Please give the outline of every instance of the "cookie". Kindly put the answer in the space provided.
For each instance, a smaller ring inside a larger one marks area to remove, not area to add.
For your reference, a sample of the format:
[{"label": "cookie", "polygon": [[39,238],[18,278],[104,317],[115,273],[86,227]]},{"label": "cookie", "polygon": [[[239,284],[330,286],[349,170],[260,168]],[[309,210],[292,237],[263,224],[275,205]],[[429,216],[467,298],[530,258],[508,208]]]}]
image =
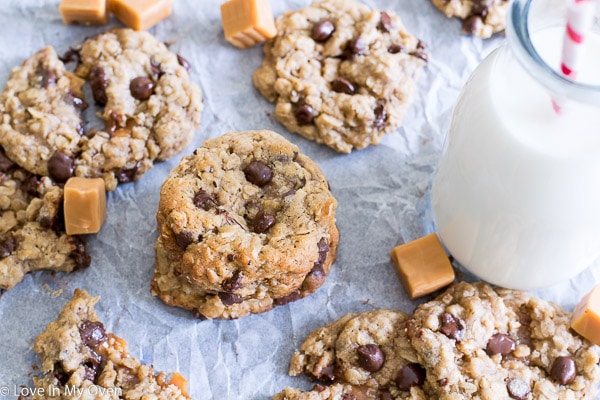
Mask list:
[{"label": "cookie", "polygon": [[[185,67],[189,65],[185,60],[169,51],[165,45],[146,32],[138,32],[128,29],[115,29],[87,39],[81,46],[70,52],[70,56],[79,61],[74,73],[68,71],[53,49],[49,46],[35,54],[12,72],[0,98],[0,142],[9,158],[30,172],[39,175],[52,177],[56,182],[64,182],[71,176],[104,178],[107,190],[114,190],[119,182],[129,182],[137,179],[152,167],[154,161],[165,160],[182,150],[191,140],[200,123],[202,104],[201,90],[190,79]],[[98,114],[104,123],[104,129],[88,128],[80,113],[90,104],[99,107]],[[85,99],[82,88],[86,82],[92,87],[93,99]]]},{"label": "cookie", "polygon": [[489,38],[495,33],[504,31],[509,2],[508,0],[432,0],[434,5],[448,17],[457,17],[463,20],[462,31],[468,34],[482,38]]},{"label": "cookie", "polygon": [[170,379],[166,374],[154,372],[152,368],[143,364],[129,353],[124,340],[106,331],[93,308],[98,301],[99,297],[92,297],[85,291],[76,289],[73,297],[64,307],[55,321],[50,323],[45,330],[35,341],[34,349],[42,363],[42,377],[34,377],[35,389],[33,399],[53,399],[98,398],[101,393],[103,398],[152,399],[188,399],[183,377],[176,373]]},{"label": "cookie", "polygon": [[295,389],[288,388],[274,397],[285,399],[335,398],[344,399],[348,393],[358,398],[373,399],[429,399],[432,391],[425,379],[425,372],[418,362],[417,356],[406,335],[406,323],[408,316],[400,311],[384,310],[375,310],[358,314],[349,314],[330,324],[311,333],[292,357],[290,365],[290,375],[295,376],[303,372],[323,383],[335,383],[326,390],[321,386],[317,386],[308,393],[302,394]]},{"label": "cookie", "polygon": [[0,290],[10,289],[22,280],[27,273],[38,270],[48,270],[69,272],[89,266],[90,258],[85,249],[85,243],[78,237],[65,235],[61,209],[64,190],[47,177],[38,177],[23,170],[9,160],[0,146]]},{"label": "cookie", "polygon": [[275,400],[363,400],[380,400],[393,399],[393,397],[384,397],[390,393],[383,394],[372,388],[364,387],[359,387],[347,384],[339,383],[335,383],[328,386],[317,384],[309,391],[301,391],[303,390],[288,387],[272,397]]},{"label": "cookie", "polygon": [[427,64],[428,56],[422,42],[406,31],[399,17],[392,11],[375,11],[360,3],[350,0],[325,0],[296,11],[289,11],[276,20],[278,35],[264,46],[265,57],[262,65],[253,75],[254,84],[265,98],[275,103],[275,118],[288,129],[318,143],[323,143],[339,152],[345,153],[379,143],[383,135],[395,131],[401,124],[403,117],[411,102],[419,70]]},{"label": "cookie", "polygon": [[161,188],[157,217],[159,236],[155,245],[156,262],[151,291],[166,303],[194,311],[199,318],[236,318],[252,313],[260,313],[311,294],[323,284],[335,259],[339,235],[335,223],[335,212],[337,204],[319,167],[296,147],[281,136],[271,131],[230,132],[207,141],[191,155],[183,158],[179,166],[172,171]]},{"label": "cookie", "polygon": [[433,301],[420,305],[409,320],[407,332],[420,362],[426,368],[426,379],[437,391],[439,399],[580,399],[593,397],[594,385],[600,376],[600,347],[593,345],[569,330],[570,314],[555,305],[518,291],[502,289],[495,290],[485,283],[470,284],[462,282],[453,286]]}]

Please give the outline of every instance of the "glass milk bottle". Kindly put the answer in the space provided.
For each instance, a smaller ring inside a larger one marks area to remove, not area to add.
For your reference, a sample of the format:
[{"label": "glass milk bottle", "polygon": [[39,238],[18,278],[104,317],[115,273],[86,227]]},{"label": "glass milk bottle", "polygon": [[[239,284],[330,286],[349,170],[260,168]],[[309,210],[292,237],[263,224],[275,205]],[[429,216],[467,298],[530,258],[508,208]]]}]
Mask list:
[{"label": "glass milk bottle", "polygon": [[[566,15],[566,0],[514,0],[509,9],[506,43],[485,59],[475,71],[464,87],[454,111],[450,129],[432,186],[432,209],[438,235],[453,257],[482,280],[511,288],[532,289],[551,285],[572,278],[600,257],[600,18],[596,17],[592,32],[585,37],[585,56],[575,84],[558,73]],[[561,100],[563,107],[559,116],[552,107],[552,98]]]}]

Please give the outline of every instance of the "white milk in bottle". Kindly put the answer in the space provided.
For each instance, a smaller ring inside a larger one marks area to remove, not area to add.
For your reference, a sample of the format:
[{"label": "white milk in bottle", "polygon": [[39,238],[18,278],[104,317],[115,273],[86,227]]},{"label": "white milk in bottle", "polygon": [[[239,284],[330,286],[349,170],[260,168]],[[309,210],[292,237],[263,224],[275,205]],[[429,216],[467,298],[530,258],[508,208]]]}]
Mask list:
[{"label": "white milk in bottle", "polygon": [[[432,187],[432,209],[438,235],[454,258],[480,278],[502,286],[521,289],[544,287],[571,278],[600,257],[600,33],[594,32],[586,37],[586,57],[578,75],[578,85],[568,82],[543,64],[559,66],[564,27],[547,27],[531,33],[519,31],[524,26],[508,27],[509,43],[492,53],[476,70],[465,86],[455,109],[450,129]],[[567,97],[560,115],[555,112],[551,104],[551,89]],[[514,48],[526,33],[544,62],[538,59],[531,48]],[[515,18],[514,9],[533,0],[514,0],[511,18]]]}]

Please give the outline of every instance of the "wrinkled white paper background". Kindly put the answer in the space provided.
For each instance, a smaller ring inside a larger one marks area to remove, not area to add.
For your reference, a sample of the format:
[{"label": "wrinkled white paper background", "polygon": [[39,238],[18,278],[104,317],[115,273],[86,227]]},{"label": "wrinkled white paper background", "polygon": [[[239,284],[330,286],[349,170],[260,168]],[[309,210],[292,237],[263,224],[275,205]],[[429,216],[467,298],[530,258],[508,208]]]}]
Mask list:
[{"label": "wrinkled white paper background", "polygon": [[[123,185],[109,195],[108,220],[100,233],[87,239],[93,262],[89,269],[72,274],[35,273],[0,298],[0,387],[10,387],[9,399],[15,399],[13,385],[31,386],[32,365],[36,362],[32,349],[35,338],[58,313],[77,287],[102,297],[96,309],[108,329],[127,340],[131,353],[161,371],[180,371],[189,381],[189,392],[195,399],[265,399],[289,385],[306,388],[313,386],[306,377],[289,378],[287,372],[290,356],[309,332],[347,313],[386,307],[411,312],[417,303],[408,300],[396,276],[388,254],[393,247],[433,231],[428,201],[430,183],[459,91],[478,62],[504,40],[500,37],[486,41],[460,35],[460,21],[447,19],[427,0],[364,0],[368,5],[383,10],[396,10],[409,30],[427,43],[432,59],[421,76],[414,103],[398,131],[385,137],[380,145],[344,156],[287,131],[272,118],[273,108],[253,87],[251,76],[262,60],[262,47],[239,51],[223,39],[219,8],[221,0],[176,0],[171,17],[150,30],[161,41],[175,41],[171,48],[188,59],[193,65],[192,79],[202,87],[205,100],[202,125],[191,144],[182,154],[189,154],[206,139],[233,130],[270,129],[283,134],[322,167],[339,202],[337,218],[341,236],[337,260],[325,285],[310,297],[263,314],[230,321],[197,321],[186,311],[169,307],[148,293],[153,270],[156,233],[155,215],[160,185],[182,155],[158,165],[134,184]],[[58,0],[2,0],[0,11],[0,81],[3,87],[11,68],[45,45],[53,45],[59,54],[106,27],[64,26],[58,12]],[[571,310],[581,296],[600,278],[600,265],[569,282],[536,293]],[[310,4],[310,0],[271,0],[275,15]],[[121,25],[113,19],[109,26]]]}]

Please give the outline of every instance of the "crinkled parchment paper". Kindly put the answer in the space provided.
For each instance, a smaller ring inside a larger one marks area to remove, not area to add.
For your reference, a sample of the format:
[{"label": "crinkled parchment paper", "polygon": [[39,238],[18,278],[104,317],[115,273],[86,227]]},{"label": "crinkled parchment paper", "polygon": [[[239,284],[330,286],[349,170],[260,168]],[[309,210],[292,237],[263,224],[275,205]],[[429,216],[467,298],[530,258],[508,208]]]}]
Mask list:
[{"label": "crinkled parchment paper", "polygon": [[[109,195],[108,218],[100,233],[87,239],[92,261],[91,268],[71,274],[35,273],[0,298],[0,386],[11,389],[7,398],[15,398],[14,385],[31,386],[32,365],[36,362],[32,349],[34,340],[68,300],[76,287],[102,297],[96,309],[109,330],[126,339],[133,354],[160,371],[180,371],[189,381],[189,391],[195,399],[265,399],[288,385],[309,388],[313,385],[305,377],[289,378],[287,372],[290,356],[309,332],[347,313],[386,307],[411,312],[417,304],[408,300],[390,262],[389,251],[398,244],[417,238],[433,230],[428,200],[431,180],[460,88],[480,60],[503,41],[502,36],[486,41],[460,35],[460,21],[447,19],[427,0],[363,0],[373,8],[395,10],[402,18],[409,31],[423,40],[433,56],[421,75],[415,99],[402,128],[384,138],[380,145],[344,156],[287,131],[273,119],[273,105],[262,98],[252,85],[252,73],[262,62],[262,46],[239,51],[223,39],[218,0],[175,0],[173,14],[150,31],[160,40],[174,42],[171,48],[185,57],[193,64],[192,79],[202,87],[205,103],[202,126],[191,145],[181,154],[157,166],[136,183],[123,185]],[[326,283],[313,295],[270,312],[231,321],[197,321],[186,311],[169,307],[150,295],[149,284],[153,271],[156,230],[155,215],[161,183],[183,154],[189,154],[206,139],[231,130],[264,129],[277,131],[296,144],[321,166],[339,203],[337,219],[341,235],[338,258]],[[11,68],[45,45],[53,45],[59,54],[106,27],[64,26],[58,12],[58,0],[2,0],[0,6],[0,82],[3,87]],[[536,293],[571,310],[583,292],[589,290],[600,277],[600,265],[586,271],[572,281]],[[271,0],[275,14],[308,5],[311,0]],[[109,26],[120,26],[113,18]]]}]

